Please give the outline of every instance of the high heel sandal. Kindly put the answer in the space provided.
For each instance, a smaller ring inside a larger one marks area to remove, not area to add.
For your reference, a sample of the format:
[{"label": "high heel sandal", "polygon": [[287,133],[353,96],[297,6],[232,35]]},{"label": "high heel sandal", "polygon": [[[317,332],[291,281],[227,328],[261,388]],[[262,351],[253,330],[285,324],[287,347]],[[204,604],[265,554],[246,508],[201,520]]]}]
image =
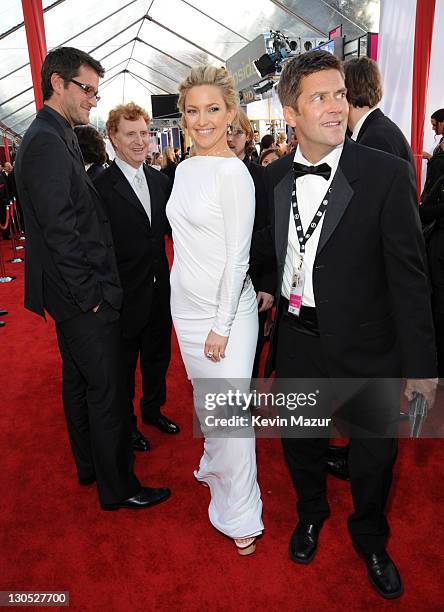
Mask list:
[{"label": "high heel sandal", "polygon": [[250,537],[246,538],[238,538],[234,539],[235,544],[237,548],[238,552],[241,556],[246,556],[251,554],[255,552],[256,546],[256,537]]}]

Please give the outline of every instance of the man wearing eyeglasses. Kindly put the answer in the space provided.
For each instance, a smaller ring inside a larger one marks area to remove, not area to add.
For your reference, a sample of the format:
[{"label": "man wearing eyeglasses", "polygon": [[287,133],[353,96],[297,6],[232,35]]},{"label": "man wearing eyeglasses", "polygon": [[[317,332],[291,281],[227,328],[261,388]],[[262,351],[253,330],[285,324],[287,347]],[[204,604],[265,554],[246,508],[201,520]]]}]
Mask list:
[{"label": "man wearing eyeglasses", "polygon": [[[41,76],[44,105],[27,131],[21,144],[16,160],[16,182],[25,217],[27,232],[27,251],[25,275],[25,307],[42,316],[47,312],[55,320],[59,347],[63,363],[63,400],[69,435],[80,485],[89,485],[96,482],[102,508],[108,510],[123,508],[145,508],[169,498],[170,489],[142,487],[133,471],[130,416],[124,375],[121,368],[119,311],[122,303],[122,291],[117,269],[110,225],[99,197],[85,170],[73,127],[88,124],[91,109],[97,105],[99,78],[105,74],[100,63],[84,52],[70,47],[51,50],[43,63]],[[47,381],[41,380],[42,392]]]}]

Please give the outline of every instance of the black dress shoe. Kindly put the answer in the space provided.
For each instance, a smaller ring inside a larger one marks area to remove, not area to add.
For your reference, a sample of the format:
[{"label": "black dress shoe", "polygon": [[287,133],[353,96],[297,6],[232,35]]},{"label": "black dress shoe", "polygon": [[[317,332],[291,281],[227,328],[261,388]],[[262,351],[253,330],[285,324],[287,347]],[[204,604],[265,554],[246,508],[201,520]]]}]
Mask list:
[{"label": "black dress shoe", "polygon": [[94,476],[90,476],[92,477],[81,478],[83,477],[78,477],[78,481],[81,486],[87,486],[92,484],[96,482],[96,477]]},{"label": "black dress shoe", "polygon": [[157,427],[161,432],[169,434],[176,434],[180,432],[179,426],[164,415],[161,414],[156,417],[151,419],[152,418],[143,417],[142,419],[145,424],[151,425]]},{"label": "black dress shoe", "polygon": [[331,475],[339,479],[349,481],[350,479],[348,464],[348,459],[341,459],[333,460],[327,459],[327,472]]},{"label": "black dress shoe", "polygon": [[8,311],[4,310],[0,310],[0,316],[3,316],[8,314]]},{"label": "black dress shoe", "polygon": [[349,444],[343,446],[329,445],[327,455],[327,472],[331,475],[342,480],[350,480],[350,477],[348,463],[348,458]]},{"label": "black dress shoe", "polygon": [[113,511],[121,508],[138,509],[143,509],[162,502],[169,498],[171,494],[170,488],[155,488],[143,487],[139,493],[132,497],[120,502],[112,504],[102,504],[102,510]]},{"label": "black dress shoe", "polygon": [[142,452],[146,452],[150,450],[150,444],[148,440],[139,430],[135,430],[132,434],[132,446],[133,450]]},{"label": "black dress shoe", "polygon": [[383,598],[390,599],[394,599],[400,597],[403,592],[403,583],[397,568],[386,551],[379,553],[375,553],[364,555],[368,570],[368,575],[370,582],[374,588]]},{"label": "black dress shoe", "polygon": [[289,546],[289,554],[291,559],[297,563],[306,564],[310,563],[314,557],[317,547],[319,535],[322,525],[312,524],[305,524],[299,521],[292,535]]}]

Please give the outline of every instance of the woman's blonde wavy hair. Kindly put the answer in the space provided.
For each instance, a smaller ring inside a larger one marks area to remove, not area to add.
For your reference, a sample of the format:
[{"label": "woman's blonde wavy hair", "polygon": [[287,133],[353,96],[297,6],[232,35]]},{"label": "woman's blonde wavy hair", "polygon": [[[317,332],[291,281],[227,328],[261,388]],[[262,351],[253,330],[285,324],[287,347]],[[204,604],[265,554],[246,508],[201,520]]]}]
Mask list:
[{"label": "woman's blonde wavy hair", "polygon": [[182,116],[181,121],[182,128],[186,128],[186,123],[184,118],[185,112],[185,102],[187,93],[194,87],[204,85],[211,85],[221,88],[222,95],[228,109],[236,109],[236,116],[232,123],[237,125],[237,116],[239,109],[239,97],[235,87],[234,79],[223,66],[219,68],[209,65],[202,65],[192,69],[190,73],[186,79],[180,83],[178,90],[179,91],[178,108]]}]

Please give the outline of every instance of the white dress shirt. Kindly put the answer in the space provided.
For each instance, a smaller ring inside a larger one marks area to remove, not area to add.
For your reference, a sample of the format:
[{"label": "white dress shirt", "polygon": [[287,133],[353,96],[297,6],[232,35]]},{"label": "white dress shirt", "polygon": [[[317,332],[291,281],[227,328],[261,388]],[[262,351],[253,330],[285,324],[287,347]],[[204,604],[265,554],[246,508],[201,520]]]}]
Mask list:
[{"label": "white dress shirt", "polygon": [[141,166],[137,169],[127,163],[116,156],[115,161],[117,165],[124,175],[130,184],[136,195],[142,204],[147,214],[151,223],[151,206],[150,195],[142,163]]},{"label": "white dress shirt", "polygon": [[[343,147],[343,143],[315,164],[311,164],[302,154],[298,145],[293,161],[307,165],[318,165],[326,163],[333,169],[327,182],[324,177],[317,175],[309,175],[301,177],[296,180],[296,193],[301,224],[305,236],[307,229],[319,207],[331,184],[338,166]],[[305,274],[305,282],[302,300],[302,305],[315,308],[312,273],[322,227],[325,214],[305,245],[305,253],[303,259],[303,270]],[[298,238],[295,226],[292,206],[289,200],[290,212],[287,253],[285,262],[281,294],[288,300],[294,271],[299,266],[301,258]]]},{"label": "white dress shirt", "polygon": [[379,107],[373,107],[359,119],[354,128],[351,137],[352,140],[356,141],[359,135],[360,130],[367,117],[375,110]]}]

